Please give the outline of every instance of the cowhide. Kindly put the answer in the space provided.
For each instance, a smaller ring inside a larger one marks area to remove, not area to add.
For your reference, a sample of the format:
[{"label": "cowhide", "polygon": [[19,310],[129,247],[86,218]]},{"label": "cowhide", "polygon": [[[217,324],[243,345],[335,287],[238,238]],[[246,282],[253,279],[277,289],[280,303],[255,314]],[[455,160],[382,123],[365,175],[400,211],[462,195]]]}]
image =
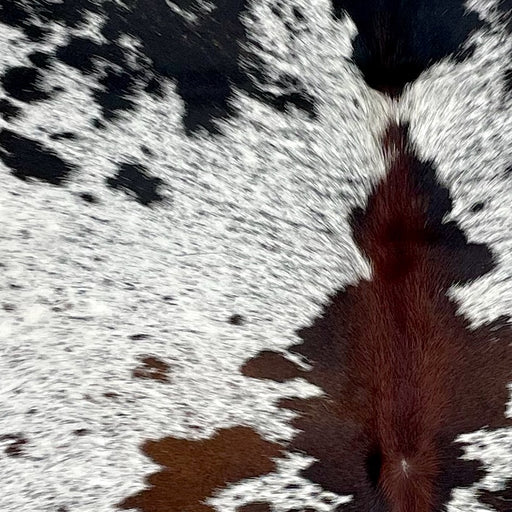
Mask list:
[{"label": "cowhide", "polygon": [[0,511],[11,512],[265,512],[471,512],[512,512],[511,345],[512,269],[512,2],[506,0],[141,0],[0,0]]}]

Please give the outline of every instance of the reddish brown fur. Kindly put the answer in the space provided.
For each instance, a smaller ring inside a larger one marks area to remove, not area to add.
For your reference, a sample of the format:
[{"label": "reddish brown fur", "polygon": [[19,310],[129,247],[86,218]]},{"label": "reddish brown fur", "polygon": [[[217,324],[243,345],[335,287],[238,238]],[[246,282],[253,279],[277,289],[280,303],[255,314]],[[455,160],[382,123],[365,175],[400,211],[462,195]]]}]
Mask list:
[{"label": "reddish brown fur", "polygon": [[[353,217],[354,239],[372,264],[374,277],[335,295],[321,318],[311,327],[299,331],[304,343],[293,350],[309,359],[313,367],[306,378],[324,389],[326,398],[309,402],[296,401],[290,406],[304,413],[294,422],[301,432],[290,445],[319,459],[303,475],[331,491],[355,496],[352,504],[339,510],[409,512],[437,512],[455,487],[470,485],[484,475],[476,462],[460,460],[461,450],[454,442],[459,434],[473,431],[488,425],[494,428],[510,424],[504,416],[512,367],[511,335],[504,319],[472,331],[446,295],[451,284],[475,279],[492,268],[492,255],[485,246],[469,243],[454,222],[442,222],[451,205],[448,192],[437,183],[431,165],[418,162],[407,143],[407,129],[391,125],[382,141],[390,163],[387,175],[371,196],[365,211],[356,212]],[[264,369],[257,358],[246,363],[242,371],[247,375],[273,378],[274,368]],[[306,376],[303,371],[297,370],[297,376]],[[266,362],[274,360],[264,353]]]}]

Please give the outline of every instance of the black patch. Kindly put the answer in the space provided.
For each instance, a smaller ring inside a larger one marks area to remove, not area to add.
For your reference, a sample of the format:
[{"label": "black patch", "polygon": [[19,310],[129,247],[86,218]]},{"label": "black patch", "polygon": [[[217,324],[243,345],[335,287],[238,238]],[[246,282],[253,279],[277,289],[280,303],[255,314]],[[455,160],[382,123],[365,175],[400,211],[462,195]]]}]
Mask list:
[{"label": "black patch", "polygon": [[[234,89],[238,88],[281,111],[287,110],[290,105],[305,111],[312,117],[316,116],[313,98],[300,87],[289,87],[281,94],[264,92],[258,84],[268,84],[268,79],[262,71],[264,64],[247,49],[247,34],[240,18],[248,13],[249,0],[216,0],[214,9],[205,11],[197,0],[178,0],[174,3],[181,9],[195,16],[197,21],[192,24],[163,1],[143,0],[128,0],[122,3],[112,0],[97,2],[90,0],[77,0],[61,4],[34,1],[29,5],[14,1],[14,11],[4,18],[8,24],[21,28],[28,36],[30,31],[40,30],[51,20],[73,28],[83,22],[88,11],[98,13],[106,17],[100,31],[107,41],[101,43],[79,36],[73,36],[56,51],[55,58],[87,74],[97,72],[97,62],[107,63],[106,72],[94,96],[107,120],[112,119],[118,112],[133,109],[135,104],[131,99],[141,87],[150,94],[162,97],[162,81],[172,79],[185,105],[183,121],[187,133],[191,134],[202,128],[217,134],[219,129],[215,121],[235,114],[231,101]],[[135,66],[130,52],[118,44],[119,37],[127,33],[138,41],[143,57],[137,56]],[[304,16],[296,8],[293,13],[299,22]],[[36,39],[41,34],[32,34]]]},{"label": "black patch", "polygon": [[5,98],[1,98],[0,101],[0,113],[5,121],[9,121],[14,118],[18,117],[21,113],[22,110],[18,107]]},{"label": "black patch", "polygon": [[462,47],[473,32],[486,26],[476,12],[466,11],[465,2],[461,0],[415,0],[408,2],[396,2],[396,0],[373,0],[365,2],[358,0],[332,0],[333,15],[340,20],[347,12],[356,25],[358,32],[353,44],[353,59],[369,86],[378,90],[392,94],[399,94],[405,85],[413,81],[430,66],[443,59],[450,57],[459,62],[471,56],[474,49]]},{"label": "black patch", "polygon": [[49,67],[51,60],[51,56],[43,52],[37,51],[36,51],[27,56],[30,61],[35,67],[43,69]]},{"label": "black patch", "polygon": [[21,66],[7,69],[1,79],[1,82],[4,89],[11,97],[24,102],[33,102],[48,99],[49,95],[44,90],[40,89],[41,76],[39,70],[33,67],[27,67]]},{"label": "black patch", "polygon": [[114,189],[121,189],[130,195],[134,196],[138,202],[146,206],[154,202],[163,200],[163,196],[159,194],[157,189],[163,182],[159,177],[152,177],[147,174],[147,169],[140,165],[124,163],[120,165],[116,176],[107,179],[107,185]]},{"label": "black patch", "polygon": [[49,149],[37,141],[24,137],[10,130],[5,129],[0,132],[0,158],[6,166],[10,168],[14,176],[25,181],[30,178],[35,178],[56,185],[63,185],[73,168],[70,164],[64,161]]}]

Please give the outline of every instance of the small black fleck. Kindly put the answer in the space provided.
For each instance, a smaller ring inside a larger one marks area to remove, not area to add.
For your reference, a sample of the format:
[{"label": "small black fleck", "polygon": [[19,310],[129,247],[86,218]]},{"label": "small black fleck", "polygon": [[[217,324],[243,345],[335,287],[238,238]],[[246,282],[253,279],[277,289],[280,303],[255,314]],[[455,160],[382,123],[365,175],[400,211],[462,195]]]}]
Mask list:
[{"label": "small black fleck", "polygon": [[49,137],[50,139],[55,140],[67,139],[68,140],[73,140],[77,138],[76,134],[72,132],[68,131],[64,132],[62,132],[52,133]]},{"label": "small black fleck", "polygon": [[485,202],[478,202],[474,204],[473,204],[471,208],[471,212],[476,213],[484,209],[485,205]]},{"label": "small black fleck", "polygon": [[153,156],[153,153],[147,146],[143,145],[140,148],[142,152],[143,153],[147,156]]},{"label": "small black fleck", "polygon": [[141,340],[146,339],[150,337],[148,334],[140,333],[138,334],[131,335],[130,334],[129,339],[134,340]]},{"label": "small black fleck", "polygon": [[89,193],[85,192],[81,193],[80,192],[80,196],[85,202],[90,203],[98,203],[98,199],[93,195]]},{"label": "small black fleck", "polygon": [[78,429],[73,432],[76,436],[80,436],[78,437],[84,436],[90,433],[90,430],[89,430],[85,428],[80,428],[82,429]]},{"label": "small black fleck", "polygon": [[241,315],[237,314],[233,314],[229,319],[229,323],[233,325],[238,325],[236,326],[243,325],[245,322],[245,318]]},{"label": "small black fleck", "polygon": [[98,129],[105,129],[106,127],[106,126],[102,121],[98,119],[94,119],[92,122],[93,126]]}]

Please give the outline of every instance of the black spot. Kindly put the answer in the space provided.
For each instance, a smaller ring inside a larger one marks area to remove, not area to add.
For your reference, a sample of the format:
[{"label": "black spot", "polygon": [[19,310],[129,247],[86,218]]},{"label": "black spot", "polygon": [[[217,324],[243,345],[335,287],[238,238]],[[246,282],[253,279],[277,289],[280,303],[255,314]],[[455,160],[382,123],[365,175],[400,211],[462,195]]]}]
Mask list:
[{"label": "black spot", "polygon": [[2,303],[2,309],[7,312],[12,312],[16,310],[16,306],[13,304],[8,303],[4,303],[3,305]]},{"label": "black spot", "polygon": [[140,148],[142,152],[143,153],[147,156],[153,156],[153,154],[151,150],[146,146],[142,145]]},{"label": "black spot", "polygon": [[485,205],[485,202],[478,202],[474,204],[473,204],[471,208],[471,212],[476,213],[484,209]]},{"label": "black spot", "polygon": [[51,61],[51,56],[45,53],[40,51],[36,51],[28,55],[28,58],[33,65],[38,68],[42,68],[43,69],[48,67]]},{"label": "black spot", "polygon": [[245,323],[245,319],[242,315],[238,314],[233,314],[229,319],[229,323],[233,325],[238,325],[236,326],[242,325]]},{"label": "black spot", "polygon": [[115,117],[116,112],[123,110],[131,110],[135,104],[127,97],[133,93],[134,81],[132,76],[125,72],[120,72],[112,68],[107,70],[106,74],[100,81],[101,89],[97,90],[94,94],[99,104],[102,106],[104,118],[109,120]]},{"label": "black spot", "polygon": [[50,134],[49,138],[53,140],[63,140],[61,139],[70,140],[74,140],[78,137],[75,133],[68,131],[64,132],[59,132]]},{"label": "black spot", "polygon": [[92,122],[93,126],[98,129],[105,129],[106,127],[106,126],[102,121],[98,119],[94,119]]},{"label": "black spot", "polygon": [[0,436],[0,441],[8,441],[10,444],[4,449],[4,453],[8,456],[13,457],[18,457],[23,455],[24,448],[28,441],[26,438],[19,434],[5,434]]},{"label": "black spot", "polygon": [[19,116],[21,112],[20,108],[16,106],[7,99],[3,97],[0,101],[0,113],[6,122]]},{"label": "black spot", "polygon": [[33,102],[48,99],[49,95],[44,90],[40,89],[41,81],[41,76],[39,70],[33,67],[25,67],[21,66],[7,69],[1,80],[2,85],[5,90],[11,97],[24,102]]},{"label": "black spot", "polygon": [[140,165],[124,163],[120,165],[117,175],[107,179],[108,186],[114,189],[121,189],[130,195],[134,196],[138,202],[146,206],[150,205],[153,202],[160,201],[164,198],[158,192],[158,187],[163,183],[160,178],[148,176],[146,168]]},{"label": "black spot", "polygon": [[82,429],[78,429],[73,432],[76,436],[81,437],[86,435],[90,433],[90,430],[89,430],[85,428],[80,428]]},{"label": "black spot", "polygon": [[147,334],[140,333],[138,334],[131,335],[130,334],[129,339],[134,340],[141,340],[148,339],[150,336]]},{"label": "black spot", "polygon": [[0,158],[6,166],[10,168],[13,175],[18,178],[26,181],[30,178],[38,179],[56,185],[63,185],[73,168],[72,166],[64,161],[50,150],[39,142],[29,139],[9,130],[5,129],[0,132]]},{"label": "black spot", "polygon": [[93,204],[98,203],[98,199],[93,195],[89,193],[85,192],[81,193],[79,195],[85,202]]},{"label": "black spot", "polygon": [[305,19],[304,15],[300,9],[294,6],[292,11],[294,16],[298,21],[302,21]]},{"label": "black spot", "polygon": [[367,2],[356,0],[332,0],[333,14],[339,20],[346,13],[351,17],[357,27],[358,32],[353,45],[353,60],[360,70],[369,86],[392,95],[400,93],[406,84],[413,81],[430,66],[436,62],[449,57],[459,62],[471,56],[475,48],[463,48],[464,44],[473,32],[484,27],[484,22],[480,20],[476,12],[466,11],[465,1],[459,0],[415,0],[408,2],[397,2],[393,0],[374,0]]}]

